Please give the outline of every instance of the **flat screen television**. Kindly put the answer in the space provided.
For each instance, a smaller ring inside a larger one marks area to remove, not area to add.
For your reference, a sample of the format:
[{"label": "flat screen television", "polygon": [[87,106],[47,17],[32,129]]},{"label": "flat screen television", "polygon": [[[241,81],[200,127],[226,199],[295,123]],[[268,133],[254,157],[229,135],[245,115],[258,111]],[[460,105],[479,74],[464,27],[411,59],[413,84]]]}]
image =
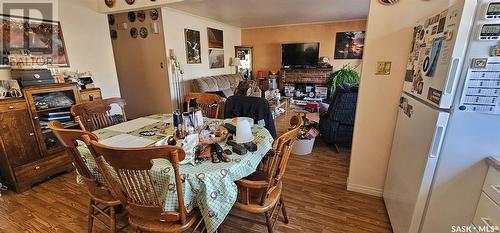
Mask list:
[{"label": "flat screen television", "polygon": [[286,68],[303,67],[315,67],[318,65],[319,55],[319,43],[295,43],[293,44],[282,44],[282,66]]}]

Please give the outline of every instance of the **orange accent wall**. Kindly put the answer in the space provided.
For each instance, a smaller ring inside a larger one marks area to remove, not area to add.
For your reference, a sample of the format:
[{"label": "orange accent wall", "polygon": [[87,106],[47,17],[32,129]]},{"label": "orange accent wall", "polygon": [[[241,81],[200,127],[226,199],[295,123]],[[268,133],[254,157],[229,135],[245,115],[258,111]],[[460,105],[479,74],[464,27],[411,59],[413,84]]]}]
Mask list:
[{"label": "orange accent wall", "polygon": [[242,45],[246,45],[253,46],[254,58],[254,64],[253,68],[254,74],[259,70],[263,70],[266,74],[270,70],[279,70],[281,66],[281,44],[286,43],[320,42],[320,57],[324,56],[329,57],[332,65],[336,69],[347,63],[354,65],[360,65],[362,60],[333,60],[335,45],[336,33],[350,31],[366,31],[366,20],[360,20],[358,21],[351,21],[330,23],[312,24],[283,26],[243,29],[241,30],[241,41]]}]

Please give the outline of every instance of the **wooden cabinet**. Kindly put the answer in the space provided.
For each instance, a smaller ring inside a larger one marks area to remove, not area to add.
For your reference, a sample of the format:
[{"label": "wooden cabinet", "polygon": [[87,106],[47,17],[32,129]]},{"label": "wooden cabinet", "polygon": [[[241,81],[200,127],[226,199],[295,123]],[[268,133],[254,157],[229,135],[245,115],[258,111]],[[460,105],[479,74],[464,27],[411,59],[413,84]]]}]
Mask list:
[{"label": "wooden cabinet", "polygon": [[0,109],[0,140],[7,158],[8,158],[11,165],[15,167],[40,159],[40,154],[33,126],[30,119],[30,115],[25,102],[21,100],[23,102],[15,102],[4,105],[4,109]]},{"label": "wooden cabinet", "polygon": [[98,88],[93,88],[91,89],[86,89],[80,90],[80,96],[82,103],[89,102],[94,100],[98,100],[102,99],[101,90]]},{"label": "wooden cabinet", "polygon": [[[73,170],[71,159],[67,154],[53,133],[46,126],[46,117],[51,114],[68,112],[73,104],[80,103],[80,94],[76,84],[55,84],[51,85],[46,85],[34,86],[24,89],[24,98],[4,100],[0,100],[0,174],[2,181],[6,183],[10,189],[13,189],[18,192],[22,192],[28,189],[34,184],[39,182],[61,172]],[[72,118],[64,123],[67,128],[77,128],[78,124]],[[52,95],[55,99],[51,99]]]}]

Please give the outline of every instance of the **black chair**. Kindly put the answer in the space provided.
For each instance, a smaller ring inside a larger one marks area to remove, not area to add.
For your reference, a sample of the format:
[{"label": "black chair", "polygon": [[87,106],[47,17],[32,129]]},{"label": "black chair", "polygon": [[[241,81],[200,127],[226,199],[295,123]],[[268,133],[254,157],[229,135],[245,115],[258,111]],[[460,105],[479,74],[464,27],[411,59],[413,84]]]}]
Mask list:
[{"label": "black chair", "polygon": [[244,117],[248,117],[253,118],[256,124],[263,120],[265,123],[265,128],[269,131],[273,138],[276,138],[276,130],[275,125],[269,105],[269,103],[266,99],[258,97],[248,96],[230,96],[226,101],[224,107],[224,118]]},{"label": "black chair", "polygon": [[337,87],[327,112],[320,116],[319,127],[323,140],[327,143],[335,146],[338,151],[338,146],[346,146],[350,147],[352,143],[356,108],[359,85],[357,84],[342,84]]}]

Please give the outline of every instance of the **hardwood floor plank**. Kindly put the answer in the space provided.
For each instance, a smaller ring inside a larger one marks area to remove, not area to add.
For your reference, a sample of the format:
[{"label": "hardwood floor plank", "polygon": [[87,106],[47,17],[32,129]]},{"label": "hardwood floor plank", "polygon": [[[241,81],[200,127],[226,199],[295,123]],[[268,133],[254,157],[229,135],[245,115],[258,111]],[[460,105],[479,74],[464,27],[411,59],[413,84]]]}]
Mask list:
[{"label": "hardwood floor plank", "polygon": [[[312,155],[302,156],[292,155],[287,168],[284,179],[284,197],[290,223],[284,224],[281,215],[276,223],[274,231],[280,233],[292,233],[315,232],[328,233],[391,232],[390,224],[382,198],[352,192],[346,190],[350,156],[348,152],[337,153],[318,138]],[[87,209],[88,201],[87,192],[84,186],[76,184],[75,173],[67,173],[39,185],[21,194],[16,194],[10,191],[5,192],[0,199],[0,232],[4,233],[31,232],[85,232],[87,228]],[[239,233],[244,232],[253,233],[267,232],[264,216],[254,215],[233,210],[223,223],[225,233]],[[277,122],[278,133],[284,132],[288,126],[289,116],[279,118]],[[94,232],[100,233],[108,232],[102,223],[95,221]],[[122,216],[119,220],[120,225],[126,224],[126,219]],[[248,221],[234,216],[235,214],[254,220]],[[317,114],[310,117],[317,121]],[[124,232],[133,232],[128,227]]]}]

